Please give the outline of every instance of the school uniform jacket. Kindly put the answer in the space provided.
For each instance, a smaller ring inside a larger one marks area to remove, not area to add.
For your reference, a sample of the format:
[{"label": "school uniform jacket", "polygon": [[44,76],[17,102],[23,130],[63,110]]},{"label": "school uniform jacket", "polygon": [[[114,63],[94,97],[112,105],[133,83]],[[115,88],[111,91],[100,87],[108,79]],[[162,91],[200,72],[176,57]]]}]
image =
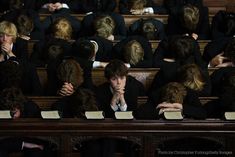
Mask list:
[{"label": "school uniform jacket", "polygon": [[[126,84],[125,89],[125,93],[124,95],[127,106],[127,111],[132,111],[136,110],[137,106],[137,100],[138,96],[144,96],[145,94],[145,90],[143,84],[138,81],[134,78],[130,76],[127,76]],[[96,91],[96,96],[98,104],[100,108],[101,111],[102,109],[105,113],[105,117],[108,118],[113,118],[114,116],[114,112],[110,106],[113,95],[110,89],[110,84],[107,82],[99,86],[98,87]]]}]

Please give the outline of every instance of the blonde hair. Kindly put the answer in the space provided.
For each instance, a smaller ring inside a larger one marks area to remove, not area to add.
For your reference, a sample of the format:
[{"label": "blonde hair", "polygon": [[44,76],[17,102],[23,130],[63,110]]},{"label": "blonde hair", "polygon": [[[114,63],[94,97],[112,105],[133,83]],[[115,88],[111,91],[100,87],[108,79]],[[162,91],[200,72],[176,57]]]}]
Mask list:
[{"label": "blonde hair", "polygon": [[188,5],[186,5],[183,9],[183,18],[184,24],[186,28],[192,31],[195,30],[199,21],[199,15],[200,17],[199,10],[196,6]]},{"label": "blonde hair", "polygon": [[53,24],[53,34],[55,38],[63,39],[66,40],[70,40],[72,35],[72,27],[70,22],[65,18],[58,18]]},{"label": "blonde hair", "polygon": [[115,27],[115,23],[112,17],[110,16],[105,16],[101,17],[98,17],[100,18],[96,19],[94,26],[97,34],[99,36],[107,39],[109,36],[113,34]]},{"label": "blonde hair", "polygon": [[182,83],[184,85],[189,88],[197,91],[201,91],[203,88],[205,84],[205,83],[202,73],[199,68],[196,64],[187,64],[183,66],[179,69],[179,74],[180,80]]},{"label": "blonde hair", "polygon": [[13,41],[15,41],[17,37],[17,29],[14,23],[6,21],[2,21],[0,24],[0,34],[4,34],[9,35],[13,37]]},{"label": "blonde hair", "polygon": [[125,61],[133,65],[136,65],[139,61],[143,60],[144,54],[144,50],[139,42],[135,40],[132,40],[128,42],[125,47],[124,53],[124,57]]}]

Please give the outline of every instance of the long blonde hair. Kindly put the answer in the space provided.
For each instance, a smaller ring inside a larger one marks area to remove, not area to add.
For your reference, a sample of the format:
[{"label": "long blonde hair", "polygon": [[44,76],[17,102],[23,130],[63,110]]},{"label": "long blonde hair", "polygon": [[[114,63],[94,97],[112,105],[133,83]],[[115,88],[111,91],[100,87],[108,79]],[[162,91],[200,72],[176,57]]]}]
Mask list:
[{"label": "long blonde hair", "polygon": [[57,38],[66,40],[70,40],[72,35],[72,27],[70,22],[65,18],[58,18],[57,20],[56,18],[56,22],[55,20],[52,27],[53,27],[52,29],[54,37]]},{"label": "long blonde hair", "polygon": [[201,91],[204,87],[205,83],[205,81],[203,77],[203,75],[201,71],[197,65],[195,64],[186,64],[180,68],[178,72],[179,80],[182,84],[189,88],[197,91]]}]

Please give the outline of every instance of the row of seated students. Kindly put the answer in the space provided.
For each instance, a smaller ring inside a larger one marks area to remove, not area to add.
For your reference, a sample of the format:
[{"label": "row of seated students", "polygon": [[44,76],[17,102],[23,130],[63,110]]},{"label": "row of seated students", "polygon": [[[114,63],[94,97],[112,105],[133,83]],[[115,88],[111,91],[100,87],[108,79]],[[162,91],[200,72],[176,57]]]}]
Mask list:
[{"label": "row of seated students", "polygon": [[[221,31],[225,33],[228,29],[235,22],[231,23],[234,19],[233,14],[227,13],[222,11],[216,15],[215,21],[212,22],[212,31],[210,31],[209,19],[208,14],[208,8],[202,5],[201,1],[186,2],[176,1],[165,1],[166,5],[174,11],[169,11],[169,17],[167,26],[165,30],[164,30],[162,22],[156,19],[141,20],[133,24],[129,29],[131,31],[127,31],[124,20],[121,14],[113,12],[98,11],[91,14],[87,14],[84,19],[80,21],[71,15],[68,9],[62,10],[51,14],[51,15],[41,22],[39,16],[37,12],[31,8],[26,8],[19,2],[12,1],[9,5],[13,7],[9,11],[2,15],[0,20],[7,20],[13,22],[18,26],[23,24],[24,30],[27,28],[29,30],[23,35],[29,36],[30,33],[31,39],[36,39],[40,40],[44,38],[45,34],[48,35],[50,24],[54,22],[57,18],[62,17],[67,18],[70,22],[72,26],[73,30],[73,39],[75,39],[86,36],[92,36],[97,32],[93,27],[95,21],[102,16],[106,15],[111,17],[115,24],[113,32],[115,39],[120,39],[124,38],[128,35],[138,34],[141,33],[142,25],[145,23],[149,23],[153,26],[147,26],[147,30],[151,28],[154,33],[159,35],[155,35],[152,39],[163,39],[165,34],[169,35],[178,34],[188,34],[193,36],[197,39],[216,39]],[[26,22],[31,18],[31,26],[26,26]],[[140,2],[135,2],[139,5],[145,1]],[[11,3],[16,3],[16,5],[12,5]],[[223,21],[219,21],[221,17]]]},{"label": "row of seated students", "polygon": [[1,3],[0,12],[6,12],[12,9],[15,5],[16,4],[20,4],[23,8],[27,9],[31,9],[35,10],[39,12],[47,13],[51,13],[66,9],[70,11],[72,13],[80,13],[85,14],[91,12],[114,12],[118,4],[120,14],[130,14],[130,13],[134,14],[138,12],[143,13],[141,14],[154,13],[163,13],[165,14],[169,12],[174,12],[179,7],[185,4],[191,4],[201,6],[203,6],[203,1],[201,0],[164,0],[161,5],[156,5],[155,0],[155,2],[151,0],[135,1],[131,0],[121,0],[118,2],[114,0],[99,0],[101,1],[95,0],[41,0],[37,1],[33,0],[15,0],[10,2],[6,0],[2,0]]},{"label": "row of seated students", "polygon": [[[101,16],[94,22],[94,31],[86,33],[93,28],[93,21],[99,13],[92,10],[93,14],[87,16],[83,21],[83,25],[71,16],[68,9],[61,9],[65,6],[71,8],[61,3],[45,5],[43,0],[42,8],[55,13],[44,21],[44,25],[40,25],[39,16],[31,10],[23,10],[35,19],[29,30],[25,30],[26,27],[19,24],[14,25],[19,10],[15,10],[13,18],[3,16],[4,20],[12,20],[13,23],[6,21],[0,22],[0,41],[1,45],[0,64],[1,110],[11,109],[14,118],[40,117],[40,110],[36,104],[24,98],[19,89],[26,95],[42,95],[42,89],[34,65],[47,67],[48,77],[48,87],[46,94],[63,96],[60,100],[52,105],[51,109],[58,109],[65,118],[84,117],[84,111],[93,110],[104,110],[106,118],[112,118],[115,111],[127,111],[132,110],[136,119],[160,119],[164,111],[180,110],[185,117],[197,119],[214,118],[221,118],[225,111],[234,111],[234,54],[235,46],[233,26],[234,21],[233,14],[220,11],[217,17],[224,14],[226,18],[233,18],[230,22],[218,26],[219,37],[212,41],[206,48],[202,57],[196,39],[203,39],[199,29],[194,26],[184,28],[185,25],[178,24],[182,19],[169,17],[168,28],[172,18],[174,27],[180,35],[164,37],[154,54],[147,39],[154,33],[148,33],[144,36],[131,36],[125,38],[114,46],[110,40],[122,39],[122,27],[118,27],[119,22],[114,26],[114,21],[123,21],[123,17],[111,12],[107,13],[114,16]],[[6,156],[13,151],[23,151],[28,156],[52,156],[46,140],[19,138],[8,138],[0,141],[0,156]],[[109,139],[102,139],[89,142],[85,142],[82,148],[82,156],[113,156],[117,144],[125,152],[126,156],[134,156],[129,144],[124,141]],[[145,92],[143,85],[134,78],[128,76],[128,67],[160,67],[160,71],[155,77],[150,90]],[[97,87],[93,86],[91,72],[94,67],[105,67],[104,71],[107,82]],[[29,36],[33,39],[40,39],[30,59],[28,59],[27,48],[27,40]],[[167,4],[172,10],[168,11],[172,17],[177,16],[180,9],[173,0],[169,0]],[[203,106],[198,99],[199,96],[210,96],[212,95],[220,98]],[[149,97],[147,103],[138,107],[137,98],[144,95]],[[222,67],[210,77],[207,71],[208,67]],[[52,28],[51,35],[44,40],[44,32],[47,28]],[[80,36],[89,36],[71,43],[70,39],[76,39],[81,32],[85,34]],[[132,14],[144,12],[138,8],[130,9]],[[198,15],[202,7],[195,8],[190,6]],[[206,18],[206,27],[200,26],[203,30],[208,28],[209,22]],[[18,21],[24,21],[26,17],[21,15]],[[193,19],[198,26],[201,19]],[[34,35],[30,33],[33,29],[37,29]],[[101,9],[102,4],[98,4],[96,9]],[[198,16],[202,19],[208,14]],[[90,1],[81,1],[83,5]],[[176,1],[183,4],[187,1]],[[62,15],[67,18],[58,19]],[[16,37],[18,29],[20,37]],[[24,1],[25,7],[28,1]],[[10,15],[11,11],[4,15]],[[199,144],[200,147],[206,144]]]},{"label": "row of seated students", "polygon": [[[184,35],[172,36],[166,40],[162,40],[153,55],[150,44],[144,37],[138,36],[131,36],[121,41],[112,48],[112,44],[104,43],[102,38],[98,36],[88,39],[80,39],[71,44],[70,40],[66,42],[65,38],[69,38],[71,34],[70,28],[65,19],[59,20],[54,27],[54,37],[48,45],[42,46],[40,42],[37,46],[37,50],[33,53],[31,58],[32,64],[28,61],[27,53],[24,48],[27,44],[24,41],[17,37],[17,30],[14,24],[10,22],[4,21],[0,23],[1,40],[1,61],[13,60],[19,64],[23,71],[22,71],[24,78],[22,81],[23,92],[30,95],[42,95],[38,77],[33,64],[40,66],[47,67],[48,77],[48,95],[56,95],[56,84],[54,80],[57,68],[64,58],[72,57],[77,59],[84,71],[84,76],[86,76],[87,87],[91,89],[92,83],[89,83],[92,77],[91,74],[92,69],[96,67],[105,67],[110,60],[117,59],[124,61],[128,67],[147,68],[156,67],[160,67],[160,73],[162,78],[158,78],[158,82],[157,87],[164,84],[161,82],[168,81],[176,72],[179,67],[184,64],[197,64],[208,83],[205,83],[210,87],[210,81],[208,71],[208,67],[234,67],[234,38],[232,37],[223,40],[218,44],[215,40],[208,44],[202,57],[201,55],[198,43],[193,37]],[[202,96],[211,96],[210,88],[208,89]],[[67,33],[59,34],[66,30],[67,27]],[[212,96],[217,91],[212,90]],[[60,25],[64,25],[62,31]],[[64,39],[61,39],[57,36],[64,37]],[[19,42],[14,43],[17,38]],[[21,42],[20,47],[16,45]]]},{"label": "row of seated students", "polygon": [[[146,103],[138,106],[137,101],[138,96],[143,96],[147,94],[142,84],[134,78],[128,75],[128,69],[122,61],[118,60],[113,60],[105,67],[104,71],[107,82],[95,88],[93,92],[82,85],[86,78],[83,77],[83,71],[78,62],[74,59],[69,58],[63,61],[59,66],[57,72],[57,78],[60,85],[58,89],[58,94],[62,96],[58,101],[52,104],[51,109],[60,111],[63,118],[84,118],[85,111],[93,111],[100,110],[104,111],[106,118],[113,118],[116,111],[132,111],[136,119],[158,119],[162,118],[162,114],[167,111],[182,111],[184,118],[200,119],[204,119],[210,116],[210,113],[217,113],[216,118],[222,118],[224,111],[233,111],[234,105],[234,80],[234,72],[225,81],[223,88],[228,90],[221,90],[222,93],[218,103],[208,104],[202,105],[198,97],[200,92],[206,83],[201,80],[198,67],[194,64],[186,64],[180,69],[179,76],[187,80],[177,80],[169,82],[162,86],[152,90]],[[7,88],[3,89],[0,95],[0,110],[11,110],[14,119],[19,118],[36,117],[40,117],[40,108],[33,102],[24,97],[21,91],[17,86],[12,84]],[[98,140],[85,141],[81,146],[81,150],[82,156],[110,156],[120,148],[127,156],[135,155],[129,142],[110,138],[102,138]],[[46,156],[46,153],[54,153],[47,150],[50,146],[47,141],[39,139],[14,138],[0,140],[1,150],[2,155],[15,151],[25,151],[25,153],[33,152],[39,156]],[[216,145],[205,145],[206,141],[195,139],[192,141],[195,145],[191,148],[186,146],[183,150],[217,150],[223,148]],[[165,147],[165,149],[175,151],[179,149],[177,146]],[[200,76],[194,80],[190,80],[193,72]],[[16,63],[11,60],[1,64],[7,63],[14,67]],[[181,75],[186,70],[188,73]],[[222,103],[224,98],[227,103]],[[160,150],[164,151],[164,147]],[[195,81],[193,83],[189,81]]]}]

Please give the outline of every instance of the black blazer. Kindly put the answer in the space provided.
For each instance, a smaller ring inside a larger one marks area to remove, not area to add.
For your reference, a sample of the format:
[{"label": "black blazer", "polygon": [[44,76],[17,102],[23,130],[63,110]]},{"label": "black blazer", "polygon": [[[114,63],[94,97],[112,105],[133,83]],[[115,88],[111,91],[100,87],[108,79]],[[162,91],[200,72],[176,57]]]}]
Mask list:
[{"label": "black blazer", "polygon": [[114,0],[81,0],[80,5],[80,12],[84,14],[91,12],[95,13],[98,12],[105,12],[109,13],[114,12],[114,11],[116,7],[116,1]]},{"label": "black blazer", "polygon": [[[161,40],[158,46],[153,55],[153,67],[159,68],[165,64],[166,62],[162,59],[167,58],[175,58],[175,52],[171,50],[170,49],[170,43],[177,39],[180,36],[170,36]],[[199,43],[195,40],[192,37],[192,41],[193,47],[191,56],[186,59],[182,61],[180,61],[181,63],[179,64],[193,63],[197,64],[201,69],[206,70],[207,70],[207,65],[205,61],[203,59],[200,50]]]},{"label": "black blazer", "polygon": [[81,31],[80,36],[84,37],[91,36],[95,35],[95,30],[93,26],[94,25],[94,21],[97,17],[102,16],[108,15],[112,17],[115,23],[115,28],[113,34],[115,37],[115,39],[118,39],[126,37],[127,33],[127,30],[125,24],[124,17],[117,13],[113,12],[109,13],[96,13],[90,14],[84,17],[82,21],[82,27]]},{"label": "black blazer", "polygon": [[195,31],[192,32],[188,30],[182,25],[180,21],[181,21],[179,16],[181,16],[178,10],[177,14],[169,14],[168,21],[167,29],[167,33],[168,35],[183,34],[187,34],[191,35],[192,33],[196,33],[198,36],[198,40],[209,39],[210,29],[209,21],[208,8],[206,7],[202,7],[204,8],[199,8],[200,15],[199,20],[199,21],[195,30]]},{"label": "black blazer", "polygon": [[81,29],[81,21],[79,20],[75,17],[71,15],[70,14],[69,12],[65,11],[61,12],[53,13],[51,15],[45,18],[42,22],[42,26],[46,34],[50,34],[51,32],[51,27],[50,27],[56,19],[61,18],[66,18],[71,24],[73,32],[72,35],[72,39],[77,39],[79,36],[78,35]]},{"label": "black blazer", "polygon": [[[69,8],[70,9],[62,9],[63,10],[62,11],[66,10],[72,13],[75,13],[79,11],[80,9],[80,7],[79,0],[36,0],[35,5],[34,3],[36,10],[37,10],[41,13],[51,13],[47,10],[49,9],[42,8],[43,5],[49,3],[54,3],[58,2],[67,4]],[[58,12],[60,12],[61,11],[61,8],[59,11],[55,11]]]},{"label": "black blazer", "polygon": [[154,33],[154,40],[161,40],[165,38],[165,31],[164,27],[165,27],[163,23],[162,22],[158,20],[153,18],[143,19],[142,18],[138,20],[133,23],[129,26],[129,34],[132,35],[142,35],[141,31],[143,27],[143,24],[146,23],[152,23],[154,26],[156,30]]},{"label": "black blazer", "polygon": [[225,49],[227,45],[233,38],[234,37],[222,37],[224,38],[220,38],[213,40],[209,43],[208,43],[204,49],[203,55],[203,59],[207,64],[208,65],[211,60],[212,59],[217,55],[223,52]]},{"label": "black blazer", "polygon": [[[147,3],[145,7],[152,7],[154,11],[154,13],[156,13],[165,14],[166,12],[166,11],[162,6],[158,6],[152,1],[154,0],[147,0]],[[131,14],[130,9],[128,6],[128,1],[130,0],[120,0],[119,3],[119,10],[120,14]]]},{"label": "black blazer", "polygon": [[[182,65],[178,62],[164,62],[163,67],[162,65],[159,71],[155,76],[152,82],[152,84],[148,92],[149,92],[150,95],[154,94],[152,92],[160,88],[170,82],[181,82],[180,77],[178,74],[178,70]],[[209,74],[207,69],[200,69],[204,80],[205,82],[205,84],[202,90],[200,91],[194,92],[196,93],[200,96],[209,96],[211,93],[211,84]]]},{"label": "black blazer", "polygon": [[173,14],[177,13],[180,8],[185,5],[189,4],[199,7],[203,7],[203,0],[164,0],[163,3],[164,7],[165,7],[169,14]]},{"label": "black blazer", "polygon": [[[0,145],[1,147],[0,152],[4,151],[6,152],[10,152],[21,151],[22,142],[24,141],[24,138],[16,137],[15,138],[11,138],[1,139],[0,141]],[[28,101],[24,103],[22,112],[21,114],[21,118],[39,118],[40,116],[40,110],[38,106],[33,102],[32,101]]]},{"label": "black blazer", "polygon": [[233,21],[233,25],[234,25],[235,21],[235,13],[223,11],[218,11],[214,16],[212,20],[211,28],[212,32],[212,39],[218,39],[226,37],[232,37],[235,33],[235,26],[233,26],[232,25],[233,29],[230,28],[232,23],[231,22],[229,26],[229,20]]},{"label": "black blazer", "polygon": [[136,65],[131,65],[131,67],[140,68],[140,67],[144,68],[146,67],[151,68],[152,66],[152,57],[153,55],[151,45],[147,39],[142,37],[143,36],[130,36],[125,39],[124,39],[119,42],[113,47],[113,51],[112,58],[116,59],[120,59],[120,60],[124,61],[124,50],[123,50],[126,44],[130,41],[135,40],[139,42],[144,50],[144,56],[143,60],[139,61]]},{"label": "black blazer", "polygon": [[[137,106],[137,100],[138,96],[143,96],[145,95],[145,91],[144,87],[142,83],[138,81],[134,78],[130,76],[127,76],[126,84],[125,88],[125,92],[124,96],[128,107],[127,108],[128,111],[132,111],[136,110]],[[111,92],[110,88],[110,84],[107,82],[99,86],[98,87],[96,91],[96,96],[97,100],[100,110],[103,110],[105,113],[105,117],[108,118],[113,118],[114,116],[114,112],[111,107],[110,105],[113,95]]]},{"label": "black blazer", "polygon": [[[193,91],[189,89],[187,89],[187,94],[184,100],[183,105],[183,114],[185,117],[185,118],[204,119],[206,118],[206,112],[204,108],[202,106],[199,99],[197,94]],[[138,119],[157,119],[161,118],[161,115],[159,115],[159,109],[156,109],[157,105],[158,104],[162,103],[161,101],[159,89],[158,91],[157,89],[153,95],[155,96],[149,98],[146,104],[142,104],[134,113],[135,118]]]},{"label": "black blazer", "polygon": [[11,10],[8,12],[4,14],[0,17],[0,21],[6,20],[14,23],[16,26],[17,28],[17,22],[16,20],[20,14],[23,14],[27,16],[33,20],[33,23],[34,27],[32,31],[29,36],[32,40],[44,40],[44,33],[42,25],[40,21],[39,15],[38,14],[35,10],[29,9],[14,9],[16,10]]},{"label": "black blazer", "polygon": [[211,81],[212,85],[212,95],[214,96],[218,96],[224,93],[224,87],[228,86],[228,81],[227,79],[230,75],[235,73],[235,68],[233,67],[224,67],[220,68],[214,71],[210,76]]}]

